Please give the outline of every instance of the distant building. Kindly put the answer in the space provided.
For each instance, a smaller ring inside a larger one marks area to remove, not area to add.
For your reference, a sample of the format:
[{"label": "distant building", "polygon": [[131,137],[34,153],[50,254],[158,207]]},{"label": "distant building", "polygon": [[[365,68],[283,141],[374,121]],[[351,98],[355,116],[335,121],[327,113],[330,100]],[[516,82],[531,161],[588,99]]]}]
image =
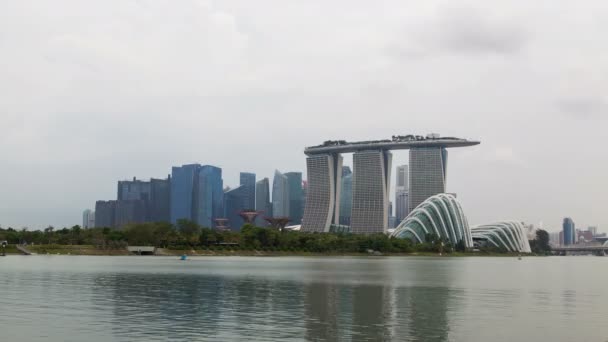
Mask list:
[{"label": "distant building", "polygon": [[592,236],[596,236],[597,234],[597,227],[595,226],[590,226],[589,225],[588,230],[592,235]]},{"label": "distant building", "polygon": [[144,200],[119,200],[115,202],[115,212],[114,227],[118,228],[122,228],[126,225],[130,224],[147,222],[146,213],[147,202]]},{"label": "distant building", "polygon": [[289,189],[289,185],[287,177],[281,173],[277,169],[274,174],[273,183],[272,195],[273,213],[273,217],[289,217],[290,212],[289,203],[290,205]]},{"label": "distant building", "polygon": [[409,189],[408,208],[410,212],[427,199],[432,196],[446,192],[447,149],[443,147],[419,147],[410,149],[409,158]]},{"label": "distant building", "polygon": [[87,209],[83,211],[83,217],[82,228],[94,228],[95,226],[95,212],[89,209]]},{"label": "distant building", "polygon": [[269,178],[264,178],[256,182],[256,203],[255,210],[262,213],[256,219],[256,226],[266,226],[267,224],[263,217],[272,217],[272,204],[270,200],[270,193]]},{"label": "distant building", "polygon": [[200,167],[201,168],[200,164],[191,164],[172,168],[171,183],[171,200],[170,213],[171,223],[175,224],[180,219],[185,219],[195,221],[195,212],[193,204],[194,194],[195,196],[196,180]]},{"label": "distant building", "polygon": [[240,185],[245,187],[245,197],[243,205],[245,206],[245,209],[251,210],[255,208],[255,198],[256,174],[254,173],[240,172]]},{"label": "distant building", "polygon": [[568,246],[576,243],[576,234],[575,225],[574,221],[570,218],[564,218],[563,223],[563,245]]},{"label": "distant building", "polygon": [[132,181],[118,181],[117,200],[140,200],[149,201],[151,196],[151,183],[149,182],[138,180],[134,176]]},{"label": "distant building", "polygon": [[297,225],[301,224],[303,213],[303,199],[302,176],[302,172],[289,172],[284,174],[287,178],[289,191],[289,211],[290,225]]},{"label": "distant building", "polygon": [[194,203],[193,207],[194,213],[194,221],[200,225],[209,228],[213,227],[216,218],[222,218],[224,214],[223,210],[224,200],[222,169],[218,167],[209,165],[205,165],[199,168],[195,182],[196,186],[194,190]]},{"label": "distant building", "polygon": [[112,228],[116,227],[115,223],[116,205],[117,201],[113,200],[109,201],[97,201],[95,207],[95,227],[104,227]]},{"label": "distant building", "polygon": [[171,179],[170,174],[166,179],[156,179],[152,178],[150,181],[150,197],[149,212],[150,220],[154,222],[170,222],[170,195],[171,187],[170,188]]},{"label": "distant building", "polygon": [[224,217],[228,219],[231,230],[239,232],[244,223],[244,221],[240,215],[240,212],[244,209],[248,209],[245,206],[247,199],[247,193],[248,189],[244,186],[240,186],[234,189],[231,189],[224,193],[224,202],[225,212]]},{"label": "distant building", "polygon": [[560,240],[560,232],[551,232],[553,233],[549,233],[549,240],[551,245],[553,246],[557,246],[561,245]]},{"label": "distant building", "polygon": [[341,187],[340,191],[341,193],[339,207],[339,225],[349,226],[351,221],[352,201],[352,172],[350,167],[344,166],[342,169]]},{"label": "distant building", "polygon": [[408,165],[402,165],[397,167],[396,176],[395,204],[395,213],[396,221],[400,222],[408,216],[409,212],[409,170]]}]

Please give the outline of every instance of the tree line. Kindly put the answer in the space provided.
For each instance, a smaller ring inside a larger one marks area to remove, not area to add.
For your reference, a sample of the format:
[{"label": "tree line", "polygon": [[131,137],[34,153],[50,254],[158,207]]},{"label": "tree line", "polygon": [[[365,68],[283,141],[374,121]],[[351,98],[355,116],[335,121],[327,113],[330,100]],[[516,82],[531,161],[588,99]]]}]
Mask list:
[{"label": "tree line", "polygon": [[[0,241],[7,240],[9,244],[24,244],[92,245],[104,249],[118,249],[130,245],[152,245],[158,247],[176,249],[216,249],[308,252],[323,253],[365,253],[369,251],[375,251],[383,253],[406,253],[423,252],[438,253],[465,252],[465,247],[462,241],[453,246],[432,233],[426,236],[426,243],[414,244],[409,239],[392,238],[385,234],[376,234],[364,235],[344,233],[306,233],[295,231],[285,231],[245,224],[240,231],[220,231],[203,227],[189,220],[180,220],[174,225],[164,222],[129,224],[122,229],[100,228],[83,229],[79,226],[60,229],[49,227],[43,230],[30,231],[26,229],[16,230],[11,228],[5,229],[0,228]],[[548,244],[548,233],[539,230],[536,240],[530,242],[534,253],[544,254],[551,250]],[[496,253],[505,252],[492,248],[483,248],[481,252],[491,252]]]}]

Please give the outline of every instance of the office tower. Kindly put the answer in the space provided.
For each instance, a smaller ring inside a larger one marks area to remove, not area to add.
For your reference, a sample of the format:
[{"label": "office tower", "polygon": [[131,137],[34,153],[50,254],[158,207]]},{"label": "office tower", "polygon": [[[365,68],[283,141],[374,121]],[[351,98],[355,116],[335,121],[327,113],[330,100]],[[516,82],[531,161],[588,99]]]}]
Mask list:
[{"label": "office tower", "polygon": [[275,170],[273,181],[272,197],[273,211],[273,217],[289,217],[290,212],[289,203],[289,185],[287,177],[281,173],[277,170]]},{"label": "office tower", "polygon": [[247,193],[248,189],[244,186],[240,186],[229,190],[224,193],[224,202],[225,212],[224,217],[228,219],[231,230],[239,232],[244,223],[244,221],[240,215],[240,212],[244,210],[246,202],[248,198]]},{"label": "office tower", "polygon": [[223,210],[224,198],[222,173],[222,169],[218,167],[209,165],[204,165],[198,169],[197,179],[195,181],[196,186],[194,194],[194,214],[195,222],[204,227],[212,228],[216,218],[222,218],[224,214]]},{"label": "office tower", "polygon": [[597,227],[595,226],[590,226],[589,225],[588,230],[592,236],[596,236],[597,234]]},{"label": "office tower", "polygon": [[446,185],[447,151],[444,147],[417,147],[411,149],[409,155],[410,174],[409,175],[410,182],[409,197],[409,213],[427,199],[437,194],[445,193]]},{"label": "office tower", "polygon": [[397,167],[396,177],[395,200],[395,215],[397,224],[406,218],[409,212],[408,204],[409,194],[409,172],[408,165],[402,165]]},{"label": "office tower", "polygon": [[115,219],[116,205],[117,201],[112,200],[110,201],[97,201],[95,207],[95,227],[102,227],[115,228]]},{"label": "office tower", "polygon": [[253,173],[240,172],[240,185],[245,187],[245,196],[244,209],[251,210],[255,209],[255,193],[256,175]]},{"label": "office tower", "polygon": [[150,181],[150,196],[149,213],[150,221],[155,222],[170,222],[170,187],[171,177],[170,175],[165,179],[156,179],[152,178]]},{"label": "office tower", "polygon": [[350,225],[351,214],[352,208],[352,172],[350,167],[344,166],[342,170],[341,189],[340,204],[339,213],[340,211],[339,222],[340,225]]},{"label": "office tower", "polygon": [[175,224],[180,219],[195,220],[195,212],[193,202],[196,186],[198,170],[202,167],[198,164],[191,164],[172,168],[171,183],[171,194],[170,199],[171,203],[170,208],[171,216],[170,214],[171,223]]},{"label": "office tower", "polygon": [[303,199],[302,176],[302,172],[289,172],[284,174],[287,177],[289,190],[289,211],[290,225],[297,225],[301,224],[303,213]]},{"label": "office tower", "polygon": [[270,193],[269,178],[264,178],[257,182],[256,183],[256,203],[255,210],[262,213],[256,218],[256,226],[266,226],[266,222],[263,217],[272,217],[272,204],[270,200]]},{"label": "office tower", "polygon": [[574,221],[570,218],[564,218],[563,223],[563,245],[568,246],[576,243],[575,238],[576,240],[576,234],[575,225]]},{"label": "office tower", "polygon": [[332,223],[338,224],[340,212],[340,193],[342,169],[343,157],[339,154],[318,154],[307,157],[307,176],[306,199],[304,215],[301,230],[309,232],[328,232]]},{"label": "office tower", "polygon": [[392,159],[392,154],[387,151],[361,151],[353,154],[352,214],[351,215],[351,231],[354,233],[385,233],[388,226],[389,194],[390,186],[390,178]]},{"label": "office tower", "polygon": [[95,226],[95,212],[89,209],[85,209],[83,213],[83,219],[82,228],[94,228]]}]

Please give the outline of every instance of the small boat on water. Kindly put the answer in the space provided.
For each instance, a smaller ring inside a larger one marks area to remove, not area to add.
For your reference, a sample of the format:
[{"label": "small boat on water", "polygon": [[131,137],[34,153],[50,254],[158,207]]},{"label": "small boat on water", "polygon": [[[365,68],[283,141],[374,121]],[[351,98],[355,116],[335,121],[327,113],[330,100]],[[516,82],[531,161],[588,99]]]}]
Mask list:
[{"label": "small boat on water", "polygon": [[187,260],[187,255],[183,254],[185,255],[181,255],[180,258],[180,260],[185,261]]}]

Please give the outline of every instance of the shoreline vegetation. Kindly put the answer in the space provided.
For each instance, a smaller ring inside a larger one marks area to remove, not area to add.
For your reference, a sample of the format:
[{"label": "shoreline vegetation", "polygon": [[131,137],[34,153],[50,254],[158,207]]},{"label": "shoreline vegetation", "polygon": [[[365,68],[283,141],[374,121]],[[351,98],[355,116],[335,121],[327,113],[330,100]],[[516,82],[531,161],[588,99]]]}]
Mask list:
[{"label": "shoreline vegetation", "polygon": [[[392,238],[384,234],[363,235],[344,233],[307,233],[295,231],[280,231],[272,228],[258,227],[248,224],[244,225],[240,231],[222,231],[201,227],[192,221],[179,220],[176,225],[164,222],[126,225],[123,229],[99,228],[83,229],[78,226],[60,229],[49,227],[41,231],[17,230],[10,228],[0,228],[0,241],[6,240],[9,244],[6,249],[6,254],[20,254],[15,245],[23,243],[30,252],[42,255],[130,255],[127,246],[156,246],[156,255],[176,256],[180,255],[199,256],[440,256],[514,256],[518,254],[495,248],[481,248],[475,252],[465,249],[462,241],[454,246],[436,236],[429,234],[426,238],[426,243],[413,244],[409,239]],[[534,254],[546,255],[547,251],[535,247]],[[541,246],[545,243],[534,243],[533,246]]]}]

